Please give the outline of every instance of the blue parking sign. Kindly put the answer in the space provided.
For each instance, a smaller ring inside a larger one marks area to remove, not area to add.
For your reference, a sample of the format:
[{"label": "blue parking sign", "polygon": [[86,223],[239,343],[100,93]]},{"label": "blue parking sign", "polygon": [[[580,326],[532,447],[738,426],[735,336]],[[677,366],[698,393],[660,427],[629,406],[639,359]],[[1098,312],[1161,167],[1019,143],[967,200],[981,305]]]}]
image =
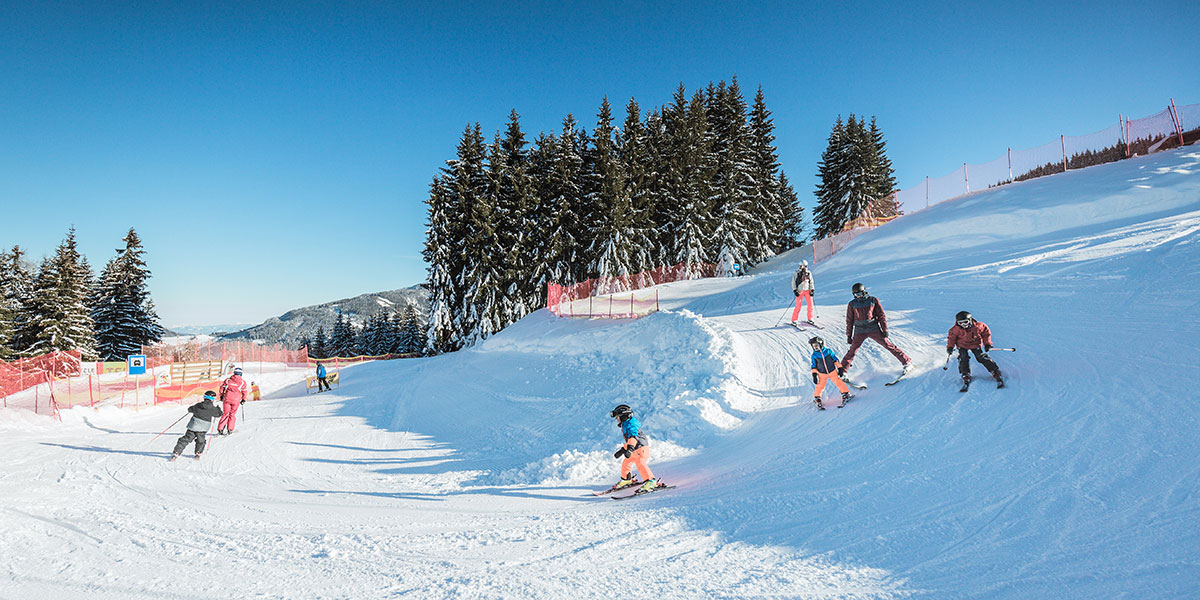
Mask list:
[{"label": "blue parking sign", "polygon": [[131,375],[140,375],[146,373],[146,355],[130,355],[127,357],[128,369],[128,373]]}]

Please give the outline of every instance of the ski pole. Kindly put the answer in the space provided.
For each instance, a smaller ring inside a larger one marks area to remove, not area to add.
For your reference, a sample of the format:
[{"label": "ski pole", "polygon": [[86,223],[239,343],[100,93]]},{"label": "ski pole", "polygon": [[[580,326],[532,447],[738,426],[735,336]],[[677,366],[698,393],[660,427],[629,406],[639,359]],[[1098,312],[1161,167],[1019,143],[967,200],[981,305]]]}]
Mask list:
[{"label": "ski pole", "polygon": [[176,424],[189,415],[185,414],[178,419],[165,429],[153,438],[147,443],[149,444],[168,431]]},{"label": "ski pole", "polygon": [[781,315],[777,321],[775,327],[779,326],[783,319],[787,314],[787,311],[792,308],[790,306],[784,309],[786,310]]},{"label": "ski pole", "polygon": [[1017,348],[1004,348],[994,347],[989,351],[1004,351],[1015,352]]},{"label": "ski pole", "polygon": [[951,353],[947,355],[947,358],[945,363],[943,367],[943,370],[948,370],[948,366],[953,354]]}]

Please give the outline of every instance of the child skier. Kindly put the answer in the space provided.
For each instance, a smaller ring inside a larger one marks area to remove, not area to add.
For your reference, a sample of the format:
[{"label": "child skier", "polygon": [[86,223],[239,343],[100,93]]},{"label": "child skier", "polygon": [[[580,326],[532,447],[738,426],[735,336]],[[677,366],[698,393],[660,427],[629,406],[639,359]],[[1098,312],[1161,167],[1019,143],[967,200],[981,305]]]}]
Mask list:
[{"label": "child skier", "polygon": [[792,285],[796,300],[795,307],[792,314],[791,323],[795,324],[799,317],[802,305],[807,303],[807,323],[816,325],[813,321],[813,297],[815,293],[813,278],[808,268],[808,260],[802,260],[793,276]]},{"label": "child skier", "polygon": [[847,385],[841,378],[844,374],[844,370],[835,353],[824,345],[823,339],[819,337],[813,337],[808,341],[813,350],[811,361],[811,372],[813,381],[815,385],[814,392],[814,402],[819,410],[825,410],[821,398],[827,382],[831,380],[841,392],[842,401],[839,408],[845,405],[848,400],[853,397],[850,393]]},{"label": "child skier", "polygon": [[646,479],[637,492],[651,491],[657,487],[666,487],[653,474],[648,465],[649,453],[647,441],[641,434],[641,423],[633,414],[632,408],[625,404],[621,404],[614,408],[610,415],[617,420],[622,432],[624,442],[614,455],[615,459],[624,457],[621,465],[621,479],[612,489],[620,489],[638,484],[631,468],[636,465],[638,473]]},{"label": "child skier", "polygon": [[1002,389],[1005,385],[999,367],[990,357],[988,353],[993,348],[990,330],[986,324],[975,320],[969,311],[960,311],[956,316],[956,324],[949,329],[947,341],[947,356],[951,355],[957,347],[959,354],[959,370],[963,380],[963,386],[962,391],[966,391],[971,381],[970,368],[970,354],[974,354],[977,361],[981,363],[991,374],[997,382],[997,387]]},{"label": "child skier", "polygon": [[195,439],[195,458],[199,460],[206,446],[206,436],[211,428],[213,418],[222,416],[222,410],[214,404],[216,393],[211,391],[206,391],[201,401],[191,406],[186,410],[193,415],[188,424],[186,433],[177,441],[170,461],[176,460],[191,441]]}]

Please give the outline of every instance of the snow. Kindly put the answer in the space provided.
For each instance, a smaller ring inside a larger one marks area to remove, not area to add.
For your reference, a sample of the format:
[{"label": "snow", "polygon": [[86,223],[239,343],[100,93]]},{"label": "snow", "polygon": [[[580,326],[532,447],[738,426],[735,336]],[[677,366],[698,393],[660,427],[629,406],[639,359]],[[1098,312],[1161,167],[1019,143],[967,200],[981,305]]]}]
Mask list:
[{"label": "snow", "polygon": [[[892,339],[914,359],[915,372],[904,383],[884,388],[901,366],[870,341],[858,354],[851,375],[869,385],[848,407],[817,412],[812,405],[806,333],[775,325],[791,306],[790,276],[805,249],[779,256],[746,277],[660,285],[662,312],[634,321],[557,319],[540,310],[471,350],[434,358],[371,363],[344,369],[339,389],[306,396],[299,371],[263,374],[264,401],[248,404],[236,435],[216,438],[202,461],[165,459],[182,427],[151,440],[182,412],[177,405],[132,411],[110,408],[65,410],[62,424],[21,411],[1,411],[3,597],[539,598],[637,596],[663,598],[1176,598],[1192,596],[1200,580],[1200,445],[1193,391],[1200,382],[1194,319],[1200,280],[1200,152],[1186,148],[1002,187],[938,205],[871,232],[815,269],[818,332],[840,356],[846,349],[842,320],[851,284],[862,280],[888,311]],[[652,440],[652,469],[677,489],[621,503],[589,495],[616,479],[618,432],[607,411],[621,402],[633,405]],[[943,372],[945,332],[964,308],[991,327],[996,343],[1018,351],[993,353],[1011,384],[997,391],[986,376],[960,395],[954,366]]]}]

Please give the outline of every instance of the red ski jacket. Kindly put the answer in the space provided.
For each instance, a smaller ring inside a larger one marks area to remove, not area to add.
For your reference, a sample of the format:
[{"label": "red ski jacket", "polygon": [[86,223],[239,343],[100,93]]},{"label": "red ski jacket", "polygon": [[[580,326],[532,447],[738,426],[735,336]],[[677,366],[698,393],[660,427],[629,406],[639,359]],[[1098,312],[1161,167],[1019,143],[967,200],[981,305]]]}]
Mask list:
[{"label": "red ski jacket", "polygon": [[229,404],[238,403],[248,398],[249,386],[245,379],[237,375],[232,375],[222,383],[220,396],[222,401]]},{"label": "red ski jacket", "polygon": [[947,345],[947,349],[959,348],[968,349],[978,349],[984,346],[992,346],[991,335],[990,330],[986,324],[976,320],[971,327],[966,329],[961,328],[957,324],[951,327],[948,334]]}]

